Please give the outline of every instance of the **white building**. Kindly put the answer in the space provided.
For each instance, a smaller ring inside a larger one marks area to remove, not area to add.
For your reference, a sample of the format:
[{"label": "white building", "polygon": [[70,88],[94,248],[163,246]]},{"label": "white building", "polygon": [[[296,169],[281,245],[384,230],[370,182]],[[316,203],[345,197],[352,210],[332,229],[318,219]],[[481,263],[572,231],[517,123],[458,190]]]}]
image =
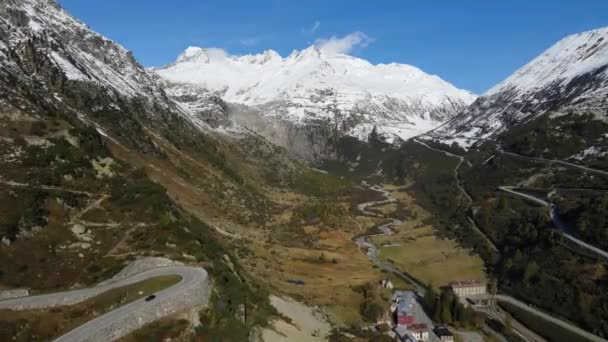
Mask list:
[{"label": "white building", "polygon": [[460,281],[455,281],[450,283],[449,285],[455,294],[460,297],[469,297],[482,296],[487,294],[487,285],[484,281],[470,280],[464,280]]},{"label": "white building", "polygon": [[426,324],[416,324],[409,326],[408,329],[412,335],[412,336],[416,338],[417,341],[427,341],[429,338],[429,332],[428,328]]},{"label": "white building", "polygon": [[393,283],[392,282],[389,277],[389,279],[383,280],[381,282],[381,286],[384,288],[391,289],[391,291],[394,287]]}]

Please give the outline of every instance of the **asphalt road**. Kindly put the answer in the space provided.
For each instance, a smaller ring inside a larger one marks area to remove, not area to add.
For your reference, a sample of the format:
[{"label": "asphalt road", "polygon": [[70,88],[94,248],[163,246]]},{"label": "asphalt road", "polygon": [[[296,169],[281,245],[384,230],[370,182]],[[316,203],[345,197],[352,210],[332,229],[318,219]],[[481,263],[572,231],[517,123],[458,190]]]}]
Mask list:
[{"label": "asphalt road", "polygon": [[605,171],[591,168],[581,165],[568,162],[562,160],[548,159],[537,157],[532,157],[504,151],[499,145],[497,148],[500,153],[528,160],[541,162],[561,164],[562,165],[577,168],[589,172],[606,176],[608,176],[608,171]]},{"label": "asphalt road", "polygon": [[495,299],[500,302],[506,302],[513,305],[544,319],[571,331],[583,336],[592,341],[602,342],[606,342],[607,340],[590,333],[574,325],[545,313],[518,300],[509,296],[501,295],[495,295]]},{"label": "asphalt road", "polygon": [[[449,157],[458,158],[459,162],[453,171],[453,175],[456,180],[456,185],[460,191],[461,191],[468,202],[469,209],[473,202],[473,200],[462,184],[458,171],[464,162],[465,161],[464,157],[446,151],[431,147],[427,144],[416,139],[413,139],[413,141],[431,150],[442,153]],[[485,240],[487,244],[490,248],[496,252],[498,252],[498,248],[494,244],[483,231],[481,231],[471,216],[467,216],[467,219],[473,229]]]},{"label": "asphalt road", "polygon": [[[516,320],[511,317],[511,328],[512,332],[519,336],[523,340],[527,342],[547,342],[546,340]],[[496,304],[496,296],[494,293],[490,298],[488,304],[482,311],[491,317],[497,320],[503,324],[506,324],[508,315],[499,307]]]},{"label": "asphalt road", "polygon": [[569,229],[565,223],[561,221],[558,214],[557,209],[553,204],[545,200],[531,195],[514,190],[515,187],[509,186],[500,186],[499,189],[506,192],[525,198],[533,202],[538,204],[549,208],[551,218],[554,224],[560,231],[564,237],[583,248],[588,250],[607,259],[608,259],[608,252],[583,241],[569,234]]},{"label": "asphalt road", "polygon": [[[504,314],[501,309],[496,307],[494,300],[508,302],[536,315],[552,322],[572,331],[587,337],[593,341],[608,341],[583,330],[569,323],[549,315],[511,297],[503,295],[497,295],[492,300],[486,312],[491,316],[502,321],[504,320]],[[512,194],[523,197],[538,204],[549,208],[552,220],[565,237],[575,243],[584,248],[604,257],[608,258],[608,252],[600,249],[574,237],[567,232],[567,227],[559,220],[556,207],[547,201],[525,193],[518,192],[511,186],[502,186],[498,189]],[[498,149],[500,153],[534,161],[555,163],[580,169],[585,171],[602,175],[608,175],[608,171],[598,170],[575,164],[559,160],[553,160],[541,158],[529,157],[503,151],[499,145]],[[470,197],[460,183],[458,175],[458,169],[462,165],[464,158],[449,152],[431,147],[427,144],[413,138],[413,141],[432,150],[443,153],[447,156],[452,157],[459,158],[460,162],[455,169],[455,176],[457,180],[457,185],[470,201]],[[526,341],[544,341],[544,339],[528,329],[518,322],[514,321],[513,327],[515,332]],[[470,221],[474,226],[474,221]]]},{"label": "asphalt road", "polygon": [[[17,310],[46,308],[56,306],[74,304],[95,296],[111,289],[131,284],[159,276],[177,275],[182,278],[180,282],[170,287],[155,293],[156,298],[148,302],[143,299],[137,300],[94,319],[60,337],[55,341],[84,341],[89,340],[99,332],[120,323],[133,316],[137,317],[142,312],[150,309],[150,306],[154,306],[158,312],[163,312],[163,305],[174,298],[182,296],[190,289],[210,287],[207,273],[203,268],[184,266],[168,266],[145,271],[110,284],[89,288],[63,292],[5,300],[0,302],[0,308]],[[156,318],[162,318],[162,314]],[[175,312],[166,312],[170,314]]]}]

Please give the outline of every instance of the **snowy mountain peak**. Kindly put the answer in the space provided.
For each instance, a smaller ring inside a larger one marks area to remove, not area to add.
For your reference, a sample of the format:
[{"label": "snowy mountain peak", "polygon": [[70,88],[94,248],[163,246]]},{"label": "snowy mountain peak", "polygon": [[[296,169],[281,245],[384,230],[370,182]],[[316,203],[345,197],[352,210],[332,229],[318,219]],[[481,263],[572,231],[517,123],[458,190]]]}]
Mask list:
[{"label": "snowy mountain peak", "polygon": [[574,78],[605,66],[608,64],[608,27],[598,29],[571,35],[561,40],[532,61],[517,71],[511,76],[488,91],[485,95],[495,94],[507,88],[515,88],[526,91],[543,88],[554,83],[565,85]]},{"label": "snowy mountain peak", "polygon": [[316,58],[320,58],[323,52],[315,45],[314,45],[302,50],[294,50],[287,58],[288,61],[301,61],[307,59]]},{"label": "snowy mountain peak", "polygon": [[283,59],[276,51],[269,50],[257,55],[231,56],[219,49],[189,48],[180,55],[175,63],[159,69],[154,69],[156,73],[169,82],[184,99],[184,92],[203,89],[232,103],[255,107],[268,115],[303,124],[307,122],[322,119],[348,120],[353,127],[360,123],[390,127],[384,131],[405,138],[428,130],[448,119],[475,100],[475,94],[457,88],[436,76],[430,75],[415,67],[402,64],[372,64],[365,60],[350,55],[325,52],[315,44],[303,50],[295,51]]},{"label": "snowy mountain peak", "polygon": [[217,61],[221,61],[227,58],[228,56],[225,50],[217,48],[207,48],[195,47],[191,46],[178,56],[176,63],[209,63],[213,60]]},{"label": "snowy mountain peak", "polygon": [[546,113],[568,112],[586,114],[590,113],[602,120],[607,120],[608,99],[608,27],[598,29],[567,36],[480,97],[465,111],[431,134],[435,137],[451,139],[450,137],[466,138],[467,142],[462,145],[467,145],[479,138],[492,138],[514,126],[524,123]]}]

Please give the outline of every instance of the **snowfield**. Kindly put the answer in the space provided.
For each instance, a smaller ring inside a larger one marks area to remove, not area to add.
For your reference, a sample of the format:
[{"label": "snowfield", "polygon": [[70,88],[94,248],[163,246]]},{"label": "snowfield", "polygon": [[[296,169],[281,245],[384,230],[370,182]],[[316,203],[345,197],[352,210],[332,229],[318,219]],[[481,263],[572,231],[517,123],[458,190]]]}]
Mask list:
[{"label": "snowfield", "polygon": [[[526,92],[542,89],[551,85],[563,87],[575,78],[608,65],[608,27],[576,34],[564,38],[502,82],[487,91],[483,96],[490,96],[512,88],[516,88],[521,96]],[[608,68],[601,71],[604,77],[608,76]]]},{"label": "snowfield", "polygon": [[470,107],[444,125],[427,135],[432,138],[447,141],[459,138],[463,141],[462,147],[467,147],[478,139],[492,138],[516,124],[524,123],[546,113],[558,114],[570,112],[577,113],[591,113],[601,120],[608,120],[606,113],[608,106],[606,99],[608,95],[608,27],[567,36],[558,42],[539,56],[478,98]]},{"label": "snowfield", "polygon": [[359,124],[376,125],[389,136],[398,136],[404,139],[428,131],[453,116],[477,98],[475,94],[455,87],[437,76],[427,74],[415,67],[403,64],[372,64],[365,60],[345,54],[328,52],[313,45],[301,51],[296,51],[284,58],[274,51],[269,50],[257,55],[230,56],[223,49],[192,47],[186,49],[177,59],[175,63],[153,70],[170,84],[168,93],[183,96],[188,90],[193,97],[215,95],[229,102],[254,107],[263,111],[266,115],[277,116],[294,123],[303,124],[319,119],[340,122],[352,119],[356,122],[348,130],[357,137],[366,127],[354,127]]}]

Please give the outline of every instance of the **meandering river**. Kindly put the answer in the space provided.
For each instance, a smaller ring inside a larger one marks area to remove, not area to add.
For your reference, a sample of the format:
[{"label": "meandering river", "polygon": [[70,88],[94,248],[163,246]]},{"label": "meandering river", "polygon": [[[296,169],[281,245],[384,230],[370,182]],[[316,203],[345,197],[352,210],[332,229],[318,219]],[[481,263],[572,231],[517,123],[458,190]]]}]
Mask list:
[{"label": "meandering river", "polygon": [[365,182],[362,182],[362,186],[380,193],[384,198],[383,200],[373,201],[362,203],[357,206],[358,210],[365,215],[369,216],[385,218],[390,221],[378,227],[379,233],[370,234],[357,236],[354,240],[359,247],[367,251],[367,256],[370,261],[380,268],[390,273],[395,274],[414,286],[419,294],[423,295],[425,291],[425,287],[418,281],[408,274],[398,269],[392,263],[379,259],[379,249],[371,242],[370,237],[375,236],[389,236],[395,234],[391,228],[404,222],[403,221],[393,218],[383,216],[367,209],[372,207],[391,203],[396,201],[388,191],[377,185],[371,186]]}]

